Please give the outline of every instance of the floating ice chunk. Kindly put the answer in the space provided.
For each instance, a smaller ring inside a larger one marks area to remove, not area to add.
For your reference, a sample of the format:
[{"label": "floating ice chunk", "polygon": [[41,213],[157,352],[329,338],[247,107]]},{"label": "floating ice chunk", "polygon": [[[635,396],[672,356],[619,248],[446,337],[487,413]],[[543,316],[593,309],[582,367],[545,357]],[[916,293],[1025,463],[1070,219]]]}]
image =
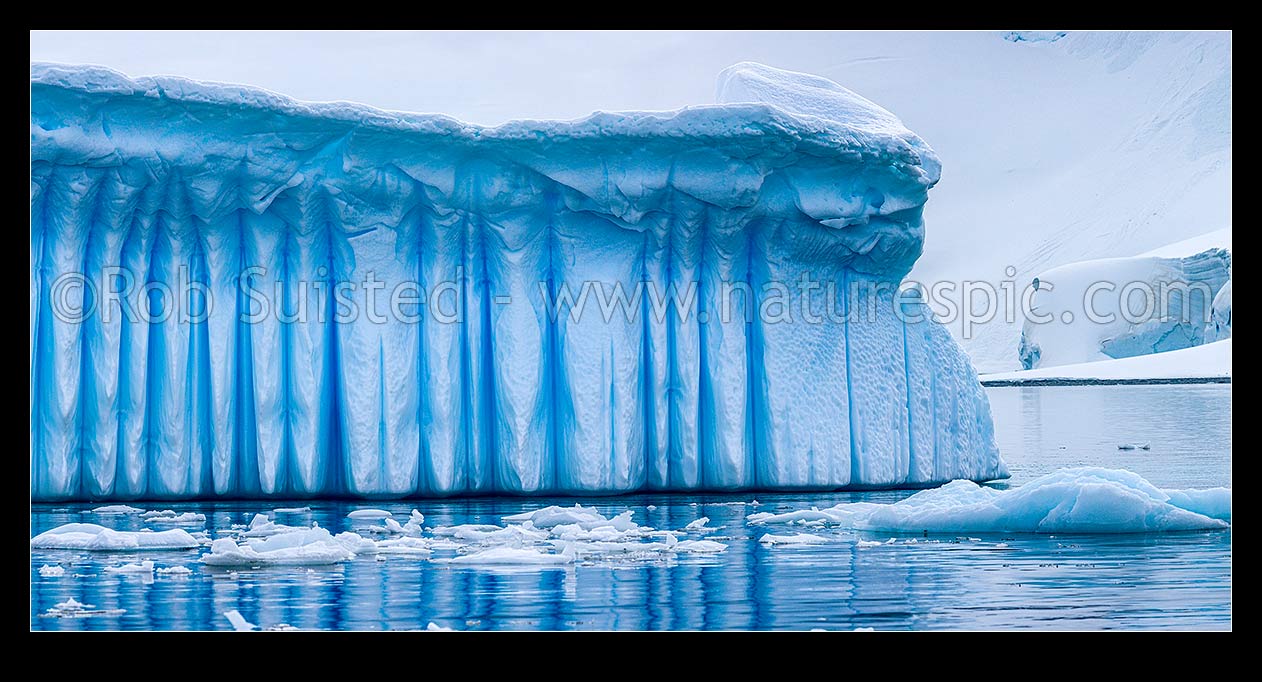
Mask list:
[{"label": "floating ice chunk", "polygon": [[777,514],[768,512],[759,512],[746,516],[748,523],[755,524],[790,523],[801,521],[811,522],[818,521],[836,523],[839,519],[827,510],[821,510],[813,507],[809,510],[801,510]]},{"label": "floating ice chunk", "polygon": [[1150,450],[1150,443],[1146,442],[1137,444],[1129,443],[1120,444],[1117,446],[1119,450]]},{"label": "floating ice chunk", "polygon": [[683,530],[688,531],[713,530],[705,528],[710,520],[709,518],[704,516],[687,524]]},{"label": "floating ice chunk", "polygon": [[173,523],[177,524],[188,523],[200,523],[205,522],[206,516],[201,513],[192,512],[178,513],[173,510],[169,510],[143,512],[140,517],[151,523]]},{"label": "floating ice chunk", "polygon": [[307,530],[307,527],[301,526],[291,526],[283,524],[279,524],[271,521],[268,515],[259,513],[254,516],[247,528],[240,536],[250,538],[259,538]]},{"label": "floating ice chunk", "polygon": [[575,559],[573,548],[568,546],[561,554],[550,553],[530,548],[502,547],[495,547],[481,551],[451,558],[446,562],[461,565],[557,565],[573,563]]},{"label": "floating ice chunk", "polygon": [[603,542],[612,542],[623,541],[642,536],[641,529],[619,530],[612,526],[598,526],[587,530],[578,524],[563,524],[551,527],[551,535],[558,539],[568,541]]},{"label": "floating ice chunk", "polygon": [[873,632],[876,630],[872,627],[857,627],[853,630],[856,632]]},{"label": "floating ice chunk", "polygon": [[41,577],[61,577],[65,575],[65,568],[59,565],[43,565],[38,569]]},{"label": "floating ice chunk", "polygon": [[685,540],[675,543],[672,547],[672,551],[679,553],[718,553],[727,550],[727,545],[710,540]]},{"label": "floating ice chunk", "polygon": [[870,547],[881,546],[885,544],[884,542],[878,541],[858,540],[857,545],[859,547]]},{"label": "floating ice chunk", "polygon": [[169,567],[156,568],[156,573],[162,575],[166,575],[175,577],[191,575],[192,570],[184,566],[173,566]]},{"label": "floating ice chunk", "polygon": [[245,619],[239,611],[234,609],[226,612],[223,615],[229,620],[235,631],[251,631],[257,629],[257,625],[251,623]]},{"label": "floating ice chunk", "polygon": [[783,535],[765,534],[759,540],[760,544],[775,545],[793,545],[816,544],[829,542],[826,538],[810,534]]},{"label": "floating ice chunk", "polygon": [[31,547],[39,549],[74,549],[94,551],[178,549],[199,547],[199,541],[183,529],[173,529],[157,532],[119,531],[95,524],[69,523],[44,532],[31,540]]},{"label": "floating ice chunk", "polygon": [[426,631],[454,631],[454,629],[450,627],[439,625],[432,621],[427,624]]},{"label": "floating ice chunk", "polygon": [[153,575],[155,568],[153,560],[147,560],[137,563],[129,563],[118,566],[106,567],[105,570],[112,573],[140,574]]},{"label": "floating ice chunk", "polygon": [[1207,490],[1160,490],[1133,472],[1095,467],[1080,467],[1057,471],[1038,478],[1018,488],[1001,490],[980,486],[969,481],[955,481],[938,488],[922,491],[893,504],[855,503],[837,505],[829,510],[843,525],[857,529],[908,532],[958,532],[1117,533],[1220,529],[1229,527],[1231,489],[1222,488]]},{"label": "floating ice chunk", "polygon": [[523,523],[529,520],[534,527],[546,529],[565,524],[575,524],[586,530],[604,526],[610,526],[623,531],[638,527],[631,519],[631,511],[625,511],[610,519],[591,508],[585,508],[578,504],[572,507],[551,506],[536,510],[503,517],[505,521],[512,523]]},{"label": "floating ice chunk", "polygon": [[305,530],[279,534],[260,540],[252,540],[240,545],[231,539],[223,538],[216,540],[211,546],[211,551],[202,557],[203,562],[212,566],[316,565],[337,563],[353,559],[356,555],[344,542],[334,538],[326,529],[315,527]]},{"label": "floating ice chunk", "polygon": [[412,509],[410,513],[409,519],[403,526],[403,533],[410,535],[420,535],[423,531],[424,515],[416,509]]},{"label": "floating ice chunk", "polygon": [[311,507],[307,506],[299,507],[277,508],[272,510],[274,514],[293,514],[306,513],[312,511]]},{"label": "floating ice chunk", "polygon": [[431,553],[428,541],[422,538],[410,537],[402,537],[379,541],[375,543],[374,551],[380,555],[401,555],[419,557],[428,557]]},{"label": "floating ice chunk", "polygon": [[386,510],[374,509],[357,509],[347,514],[348,518],[360,520],[369,519],[377,519],[391,517],[392,513]]},{"label": "floating ice chunk", "polygon": [[653,511],[657,509],[657,505],[648,505],[645,510],[652,511]]},{"label": "floating ice chunk", "polygon": [[125,609],[97,609],[94,605],[84,604],[79,602],[73,598],[68,599],[49,608],[41,617],[60,618],[78,618],[95,616],[114,615],[125,613]]},{"label": "floating ice chunk", "polygon": [[120,515],[141,514],[146,510],[126,505],[107,505],[91,509],[92,513],[114,515]]}]

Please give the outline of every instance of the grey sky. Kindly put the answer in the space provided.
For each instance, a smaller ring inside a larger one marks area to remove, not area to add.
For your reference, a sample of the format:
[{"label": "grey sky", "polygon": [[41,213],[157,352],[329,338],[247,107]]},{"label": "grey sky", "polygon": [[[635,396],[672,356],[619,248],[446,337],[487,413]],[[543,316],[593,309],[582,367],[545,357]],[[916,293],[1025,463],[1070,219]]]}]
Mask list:
[{"label": "grey sky", "polygon": [[[667,109],[712,102],[715,75],[724,67],[744,59],[831,77],[890,107],[864,75],[888,74],[890,63],[871,69],[878,61],[905,58],[908,34],[812,32],[307,32],[244,31],[130,32],[34,31],[31,35],[31,60],[103,64],[132,76],[165,74],[260,86],[306,101],[353,100],[388,109],[442,113],[489,125],[513,118],[575,118],[596,110]],[[914,78],[916,65],[908,62],[901,71]],[[880,91],[899,85],[882,76]],[[894,48],[901,54],[882,57]]]}]

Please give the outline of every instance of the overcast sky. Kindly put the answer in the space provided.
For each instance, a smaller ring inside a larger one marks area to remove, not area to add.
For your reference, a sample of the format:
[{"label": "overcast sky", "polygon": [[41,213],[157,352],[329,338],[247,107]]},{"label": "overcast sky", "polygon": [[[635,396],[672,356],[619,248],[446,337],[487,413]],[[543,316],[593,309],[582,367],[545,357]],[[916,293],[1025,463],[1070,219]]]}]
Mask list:
[{"label": "overcast sky", "polygon": [[788,69],[811,72],[844,82],[863,79],[863,64],[908,41],[908,34],[813,32],[289,32],[262,31],[120,32],[36,31],[31,33],[31,60],[103,64],[132,76],[171,74],[199,79],[255,85],[308,101],[352,100],[387,109],[443,113],[487,125],[515,118],[575,118],[597,110],[668,109],[713,102],[714,78],[721,69],[737,61],[753,60]]}]

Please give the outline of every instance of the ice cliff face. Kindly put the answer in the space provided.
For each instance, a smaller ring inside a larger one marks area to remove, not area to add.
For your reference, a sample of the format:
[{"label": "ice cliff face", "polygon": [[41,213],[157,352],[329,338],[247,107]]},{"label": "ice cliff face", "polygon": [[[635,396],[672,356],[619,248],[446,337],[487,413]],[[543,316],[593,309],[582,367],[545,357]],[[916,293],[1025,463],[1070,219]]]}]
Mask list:
[{"label": "ice cliff face", "polygon": [[[989,407],[966,356],[914,299],[897,298],[892,288],[922,252],[922,207],[940,169],[933,152],[886,111],[829,81],[745,63],[725,71],[719,89],[726,103],[671,112],[601,113],[573,122],[516,122],[485,129],[440,116],[387,112],[351,104],[305,104],[259,90],[165,78],[131,80],[99,67],[31,66],[31,483],[33,499],[355,495],[368,496],[923,485],[959,478],[1006,477],[993,437]],[[553,310],[568,295],[618,293],[643,295],[610,316],[589,298]],[[653,302],[673,292],[676,307],[662,314]]]}]

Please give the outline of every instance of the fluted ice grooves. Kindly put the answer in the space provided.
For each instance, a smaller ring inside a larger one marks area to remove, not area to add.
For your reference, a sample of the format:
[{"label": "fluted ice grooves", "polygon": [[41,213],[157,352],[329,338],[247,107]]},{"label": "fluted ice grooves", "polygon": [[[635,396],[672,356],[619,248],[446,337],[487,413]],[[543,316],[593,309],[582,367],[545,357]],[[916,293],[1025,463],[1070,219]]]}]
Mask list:
[{"label": "fluted ice grooves", "polygon": [[[550,319],[539,287],[650,283],[662,289],[699,281],[698,310],[709,313],[722,281],[786,282],[797,306],[802,272],[821,282],[900,281],[922,250],[922,204],[937,177],[937,161],[917,137],[884,119],[857,123],[801,114],[785,104],[729,104],[662,113],[601,114],[576,122],[522,122],[484,129],[442,117],[395,114],[347,104],[306,105],[260,91],[167,78],[130,80],[102,68],[32,66],[31,305],[31,491],[35,500],[342,495],[384,497],[463,494],[925,485],[957,478],[981,480],[1007,476],[994,443],[989,406],[966,356],[935,322],[903,322],[884,299],[874,319],[816,323],[747,321],[741,295],[729,321],[652,315]],[[355,321],[241,322],[238,314],[251,303],[236,281],[250,265],[267,268],[254,287],[280,280],[288,310],[297,303],[299,282],[357,282],[371,270],[382,282],[417,281],[424,290],[453,280],[465,306],[460,323]],[[216,304],[205,322],[63,319],[53,312],[52,290],[66,272],[97,275],[110,266],[124,266],[140,281],[176,282],[182,266],[209,288]],[[825,310],[824,291],[814,291],[814,310]]]}]

